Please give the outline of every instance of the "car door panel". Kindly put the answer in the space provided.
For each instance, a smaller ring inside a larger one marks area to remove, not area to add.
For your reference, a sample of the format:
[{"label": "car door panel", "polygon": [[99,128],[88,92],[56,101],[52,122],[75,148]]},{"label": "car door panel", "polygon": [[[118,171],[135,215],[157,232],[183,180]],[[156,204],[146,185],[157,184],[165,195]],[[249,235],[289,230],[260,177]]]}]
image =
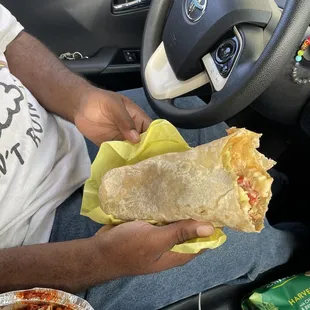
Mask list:
[{"label": "car door panel", "polygon": [[112,14],[112,0],[27,0],[26,2],[21,0],[0,0],[0,3],[9,9],[17,18],[25,28],[25,30],[37,38],[49,47],[58,56],[67,52],[79,52],[84,56],[88,56],[88,59],[69,61],[65,61],[66,65],[75,72],[86,75],[96,75],[104,73],[108,66],[111,65],[107,73],[113,73],[139,71],[139,53],[134,61],[128,62],[124,56],[123,51],[127,49],[140,51],[141,46],[142,36],[147,13],[146,7],[129,13],[119,14]]},{"label": "car door panel", "polygon": [[27,0],[26,5],[24,1],[18,0],[1,0],[0,2],[10,10],[24,26],[28,32],[35,36],[43,42],[57,54],[59,54],[70,51],[78,51],[85,55],[91,56],[97,52],[101,47],[114,47],[125,48],[140,47],[143,30],[146,16],[146,10],[135,12],[128,14],[116,15],[111,13],[111,0],[69,0]]}]

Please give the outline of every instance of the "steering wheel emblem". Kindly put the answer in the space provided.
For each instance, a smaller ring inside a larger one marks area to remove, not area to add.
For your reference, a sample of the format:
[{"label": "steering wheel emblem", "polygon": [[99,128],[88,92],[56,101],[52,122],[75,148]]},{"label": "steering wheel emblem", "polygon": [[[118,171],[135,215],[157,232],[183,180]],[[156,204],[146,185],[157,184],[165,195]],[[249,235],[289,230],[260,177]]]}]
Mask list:
[{"label": "steering wheel emblem", "polygon": [[200,20],[204,14],[206,10],[208,0],[185,0],[185,10],[187,18],[193,22],[196,22]]}]

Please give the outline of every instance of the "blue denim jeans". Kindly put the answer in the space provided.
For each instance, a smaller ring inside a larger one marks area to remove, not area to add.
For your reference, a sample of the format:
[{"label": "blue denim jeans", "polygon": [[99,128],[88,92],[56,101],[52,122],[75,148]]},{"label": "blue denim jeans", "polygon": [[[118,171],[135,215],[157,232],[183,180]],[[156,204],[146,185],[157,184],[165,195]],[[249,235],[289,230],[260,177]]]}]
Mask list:
[{"label": "blue denim jeans", "polygon": [[[227,235],[227,242],[218,249],[208,251],[198,257],[185,266],[154,274],[144,276],[126,277],[97,286],[79,294],[83,298],[87,299],[96,310],[125,309],[146,310],[158,309],[180,300],[224,283],[243,283],[253,280],[261,273],[274,267],[285,263],[289,260],[293,253],[301,244],[299,229],[299,224],[290,224],[282,225],[280,230],[270,226],[266,220],[264,231],[258,234],[253,234],[239,232],[228,229],[224,230]],[[51,237],[51,242],[64,241],[89,237],[95,234],[101,226],[84,217],[80,216],[80,209],[82,197],[82,190],[78,190],[58,208]],[[225,135],[226,124],[221,124],[201,130],[179,130],[183,136],[192,147],[204,143]],[[142,89],[124,92],[124,94],[131,98],[149,114],[153,119],[157,117],[149,106]],[[204,104],[199,98],[179,98],[179,106],[192,107]],[[98,149],[88,141],[89,153],[92,161],[95,157]]]}]

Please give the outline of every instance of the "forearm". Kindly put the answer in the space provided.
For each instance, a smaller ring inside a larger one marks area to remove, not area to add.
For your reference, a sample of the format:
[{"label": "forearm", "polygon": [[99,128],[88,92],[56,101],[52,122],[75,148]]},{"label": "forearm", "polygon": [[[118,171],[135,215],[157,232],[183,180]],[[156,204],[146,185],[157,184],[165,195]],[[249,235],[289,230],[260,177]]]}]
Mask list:
[{"label": "forearm", "polygon": [[45,109],[62,117],[72,122],[74,121],[74,115],[82,97],[92,86],[85,80],[67,69],[58,58],[54,55],[41,43],[36,39],[24,32],[22,32],[14,41],[9,44],[5,53],[11,73],[15,75],[31,92]]},{"label": "forearm", "polygon": [[44,287],[60,289],[70,292],[78,292],[90,287],[115,278],[112,266],[105,264],[101,253],[99,253],[95,243],[90,239],[84,239],[75,241],[59,243],[53,243],[13,248],[0,250],[0,293],[15,290],[36,287]]}]

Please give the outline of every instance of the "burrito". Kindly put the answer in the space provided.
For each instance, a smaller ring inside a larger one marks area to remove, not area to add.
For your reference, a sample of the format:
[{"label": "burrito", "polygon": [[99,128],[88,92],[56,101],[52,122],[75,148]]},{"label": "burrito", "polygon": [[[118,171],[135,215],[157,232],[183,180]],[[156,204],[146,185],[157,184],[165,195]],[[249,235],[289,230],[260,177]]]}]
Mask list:
[{"label": "burrito", "polygon": [[271,187],[273,180],[267,171],[276,164],[273,160],[267,158],[257,150],[259,146],[261,135],[243,128],[229,128],[227,136],[181,153],[169,153],[147,159],[136,164],[113,169],[108,172],[102,177],[99,195],[102,210],[115,218],[125,221],[144,220],[153,221],[160,225],[166,224],[186,219],[208,222],[219,228],[226,227],[245,232],[260,232],[264,227],[264,220],[272,194]]}]

